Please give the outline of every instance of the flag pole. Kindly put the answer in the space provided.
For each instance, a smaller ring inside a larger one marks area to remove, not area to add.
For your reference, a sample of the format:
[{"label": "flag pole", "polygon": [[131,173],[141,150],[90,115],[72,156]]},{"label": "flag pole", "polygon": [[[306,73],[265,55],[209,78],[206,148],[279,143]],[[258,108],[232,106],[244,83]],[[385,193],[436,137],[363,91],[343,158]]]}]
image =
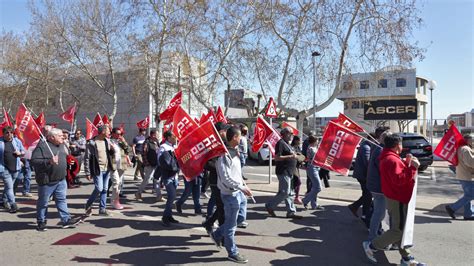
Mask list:
[{"label": "flag pole", "polygon": [[[271,184],[272,180],[271,181],[272,177],[272,153],[270,148],[268,148],[269,150],[269,178],[268,183]],[[270,117],[270,126],[273,130],[272,120],[272,117]],[[266,145],[270,145],[269,143]]]},{"label": "flag pole", "polygon": [[[345,126],[338,123],[332,122],[334,121],[329,121],[329,123],[331,123],[343,128],[360,137],[363,139],[364,139],[377,146],[380,148],[382,148],[378,142],[375,142],[361,135],[346,127]],[[363,131],[366,133],[368,132]],[[370,137],[370,134],[369,135]]]}]

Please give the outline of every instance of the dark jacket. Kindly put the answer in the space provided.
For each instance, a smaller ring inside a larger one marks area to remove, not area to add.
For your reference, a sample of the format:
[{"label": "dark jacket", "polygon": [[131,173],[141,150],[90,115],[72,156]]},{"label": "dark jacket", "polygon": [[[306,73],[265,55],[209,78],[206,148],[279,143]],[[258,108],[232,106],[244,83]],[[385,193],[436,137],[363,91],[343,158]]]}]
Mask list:
[{"label": "dark jacket", "polygon": [[144,141],[143,161],[145,166],[149,166],[156,167],[158,163],[157,157],[157,153],[159,148],[159,144],[157,140],[154,140],[149,137]]},{"label": "dark jacket", "polygon": [[[53,144],[48,142],[41,141],[37,146],[32,153],[32,156],[30,162],[35,171],[35,179],[38,185],[44,185],[57,182],[62,180],[66,177],[67,173],[67,162],[66,158],[67,154],[65,149],[64,144],[57,146]],[[51,151],[58,156],[58,165],[51,164],[50,161],[52,157]],[[48,143],[51,150],[47,147]]]},{"label": "dark jacket", "polygon": [[370,157],[371,150],[371,146],[369,141],[363,141],[360,145],[359,149],[358,149],[354,165],[353,177],[359,179],[357,180],[365,181],[367,178],[368,165]]},{"label": "dark jacket", "polygon": [[208,179],[211,186],[213,186],[217,187],[217,182],[218,178],[217,174],[216,165],[218,158],[219,157],[215,157],[207,161],[207,162],[204,167],[205,170],[209,171]]},{"label": "dark jacket", "polygon": [[379,157],[382,151],[382,148],[377,146],[373,146],[372,149],[368,166],[367,178],[367,182],[366,185],[368,190],[374,193],[382,193],[381,186],[381,180],[379,168],[380,166],[380,161]]},{"label": "dark jacket", "polygon": [[[86,176],[92,176],[92,177],[100,175],[101,172],[99,164],[99,157],[97,148],[95,140],[89,140],[86,146],[86,149],[84,161],[84,171]],[[116,170],[116,166],[114,162],[114,158],[115,150],[110,149],[110,145],[108,140],[104,138],[106,148],[107,160],[107,170],[110,171]]]},{"label": "dark jacket", "polygon": [[163,151],[159,158],[159,162],[161,175],[162,179],[166,179],[174,177],[179,171],[179,167],[177,159],[174,152],[172,151]]}]

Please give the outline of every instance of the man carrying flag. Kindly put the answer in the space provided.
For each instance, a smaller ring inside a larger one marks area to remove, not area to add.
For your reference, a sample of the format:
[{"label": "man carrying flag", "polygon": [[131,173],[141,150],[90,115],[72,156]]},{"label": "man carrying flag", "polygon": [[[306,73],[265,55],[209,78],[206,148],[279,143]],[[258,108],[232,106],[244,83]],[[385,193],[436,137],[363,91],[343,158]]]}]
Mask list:
[{"label": "man carrying flag", "polygon": [[297,160],[297,156],[290,144],[293,134],[293,130],[290,128],[283,128],[280,133],[282,138],[277,143],[275,149],[275,163],[276,167],[275,171],[277,175],[279,183],[278,192],[270,201],[266,203],[265,207],[270,216],[276,217],[274,210],[281,201],[285,201],[287,211],[286,218],[299,219],[303,217],[296,214],[296,209],[294,203],[294,193],[291,187],[293,174],[296,168]]},{"label": "man carrying flag", "polygon": [[464,194],[458,201],[445,207],[448,214],[454,219],[456,219],[455,212],[462,207],[464,207],[464,220],[474,220],[473,212],[474,212],[473,206],[471,203],[474,197],[474,159],[473,140],[473,136],[469,134],[464,135],[459,148],[457,150],[456,154],[458,163],[456,167],[456,179],[458,179],[461,184]]},{"label": "man carrying flag", "polygon": [[386,207],[391,219],[390,229],[381,235],[370,241],[363,241],[363,248],[368,259],[374,263],[378,263],[374,256],[374,251],[381,250],[392,244],[400,244],[399,251],[402,257],[401,261],[401,265],[415,265],[418,263],[411,254],[409,249],[400,245],[403,235],[404,228],[407,215],[408,205],[412,195],[415,184],[415,178],[417,170],[420,164],[417,158],[409,155],[403,160],[399,157],[402,150],[402,138],[396,134],[385,136],[384,143],[384,147],[380,156],[380,167],[381,185],[382,191],[386,199]]},{"label": "man carrying flag", "polygon": [[211,237],[217,246],[221,247],[222,240],[228,253],[228,259],[238,263],[247,263],[248,259],[241,255],[235,243],[235,233],[237,225],[245,221],[247,209],[247,200],[246,196],[252,196],[252,191],[247,187],[242,178],[240,157],[237,149],[241,137],[241,133],[239,129],[235,127],[231,127],[226,131],[228,153],[220,156],[216,165],[218,176],[218,186],[221,192],[221,197],[224,205],[225,213],[225,222],[217,230],[211,233]]}]

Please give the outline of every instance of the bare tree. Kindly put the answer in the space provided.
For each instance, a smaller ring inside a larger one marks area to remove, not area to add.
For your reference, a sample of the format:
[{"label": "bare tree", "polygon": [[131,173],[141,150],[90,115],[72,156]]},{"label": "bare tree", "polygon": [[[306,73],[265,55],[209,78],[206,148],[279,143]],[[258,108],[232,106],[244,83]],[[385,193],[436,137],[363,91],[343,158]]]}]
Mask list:
[{"label": "bare tree", "polygon": [[[263,2],[258,5],[256,13],[265,28],[254,36],[256,46],[247,52],[248,68],[251,69],[254,82],[260,86],[264,95],[270,94],[277,95],[277,107],[294,116],[299,116],[298,127],[302,126],[303,119],[327,107],[341,93],[341,77],[354,71],[375,71],[386,65],[395,65],[409,66],[414,60],[423,58],[423,50],[410,38],[414,28],[419,26],[421,22],[414,0],[394,1],[361,0],[332,1],[316,0],[318,1],[277,1]],[[314,106],[307,96],[305,101],[301,96],[306,94],[311,85],[311,54],[315,50],[322,54],[317,63],[318,83],[329,89],[328,97],[320,97],[318,103]]]},{"label": "bare tree", "polygon": [[58,1],[44,0],[41,7],[32,5],[33,25],[34,29],[42,34],[46,38],[50,38],[50,42],[55,44],[55,50],[58,56],[63,59],[65,68],[71,67],[75,70],[79,70],[81,74],[76,76],[87,76],[98,89],[99,93],[95,98],[108,97],[112,103],[112,109],[109,116],[112,121],[117,111],[117,92],[118,86],[116,78],[117,72],[124,70],[124,52],[127,46],[127,31],[130,20],[130,15],[123,6],[122,1],[115,1],[95,0],[91,1],[83,0],[74,1],[66,0]]}]

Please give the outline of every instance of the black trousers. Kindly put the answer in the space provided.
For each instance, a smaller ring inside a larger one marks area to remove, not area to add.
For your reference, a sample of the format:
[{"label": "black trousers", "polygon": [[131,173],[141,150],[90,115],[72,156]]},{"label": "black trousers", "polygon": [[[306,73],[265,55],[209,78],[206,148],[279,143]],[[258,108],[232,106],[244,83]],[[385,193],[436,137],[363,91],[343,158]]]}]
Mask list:
[{"label": "black trousers", "polygon": [[224,206],[223,202],[222,202],[220,190],[215,186],[211,186],[211,197],[215,196],[216,204],[216,209],[214,213],[213,213],[211,217],[205,221],[204,226],[212,226],[215,222],[217,220],[220,227],[223,224],[225,219]]},{"label": "black trousers", "polygon": [[365,217],[366,219],[370,219],[371,215],[372,196],[371,192],[367,189],[366,184],[366,180],[361,180],[357,179],[360,185],[362,191],[362,195],[361,196],[358,200],[351,204],[352,208],[358,209],[361,205],[362,207],[362,213]]}]

